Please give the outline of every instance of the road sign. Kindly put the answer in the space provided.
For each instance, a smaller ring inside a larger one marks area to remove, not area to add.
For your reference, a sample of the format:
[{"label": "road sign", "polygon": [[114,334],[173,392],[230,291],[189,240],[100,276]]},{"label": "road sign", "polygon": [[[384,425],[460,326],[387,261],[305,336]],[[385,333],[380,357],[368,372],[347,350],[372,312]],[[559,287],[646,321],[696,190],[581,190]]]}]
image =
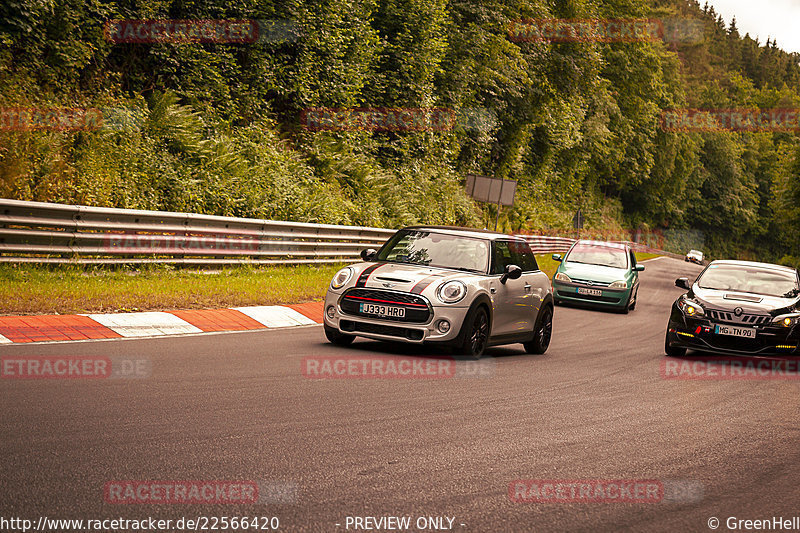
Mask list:
[{"label": "road sign", "polygon": [[584,216],[582,210],[578,209],[573,218],[573,228],[577,230],[584,228]]},{"label": "road sign", "polygon": [[494,203],[501,205],[509,206],[513,205],[517,186],[517,180],[506,180],[474,175],[471,174],[466,176],[466,192],[477,201]]}]

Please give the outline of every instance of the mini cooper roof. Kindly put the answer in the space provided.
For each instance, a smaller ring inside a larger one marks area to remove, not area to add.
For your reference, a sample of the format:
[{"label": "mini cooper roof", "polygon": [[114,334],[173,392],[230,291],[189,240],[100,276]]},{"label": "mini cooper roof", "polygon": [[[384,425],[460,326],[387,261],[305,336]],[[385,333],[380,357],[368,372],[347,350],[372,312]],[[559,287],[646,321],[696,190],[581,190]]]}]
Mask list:
[{"label": "mini cooper roof", "polygon": [[514,239],[527,242],[521,237],[509,235],[493,231],[452,226],[422,225],[403,227],[400,231],[407,230],[417,230],[432,231],[437,233],[483,239],[487,240]]},{"label": "mini cooper roof", "polygon": [[755,266],[770,269],[778,270],[790,273],[797,273],[797,270],[791,267],[787,266],[768,263],[739,260],[716,260],[711,262],[709,266],[714,265],[723,265],[746,266]]}]

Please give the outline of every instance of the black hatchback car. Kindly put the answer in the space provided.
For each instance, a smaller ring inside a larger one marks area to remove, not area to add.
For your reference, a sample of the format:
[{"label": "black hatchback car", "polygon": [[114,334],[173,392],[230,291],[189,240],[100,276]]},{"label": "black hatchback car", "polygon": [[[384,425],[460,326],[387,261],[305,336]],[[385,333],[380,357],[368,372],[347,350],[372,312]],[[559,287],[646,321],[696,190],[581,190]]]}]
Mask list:
[{"label": "black hatchback car", "polygon": [[677,279],[675,285],[689,291],[677,299],[673,306],[666,333],[665,350],[667,355],[677,357],[685,355],[687,349],[728,353],[738,355],[752,355],[799,354],[800,331],[800,276],[796,270],[785,266],[755,262],[726,260],[711,262],[691,285],[686,277]]}]

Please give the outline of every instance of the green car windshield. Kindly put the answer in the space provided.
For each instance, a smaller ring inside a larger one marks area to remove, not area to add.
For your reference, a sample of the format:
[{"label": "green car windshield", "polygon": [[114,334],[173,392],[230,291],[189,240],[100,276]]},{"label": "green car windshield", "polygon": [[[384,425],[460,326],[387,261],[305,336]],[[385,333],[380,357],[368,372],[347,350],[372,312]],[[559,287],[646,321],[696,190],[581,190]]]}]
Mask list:
[{"label": "green car windshield", "polygon": [[628,268],[628,254],[625,249],[593,244],[577,244],[570,250],[565,259],[566,262],[593,265],[616,268]]},{"label": "green car windshield", "polygon": [[487,271],[490,253],[489,242],[485,240],[428,231],[407,230],[399,232],[390,239],[378,253],[377,260],[382,261],[403,263],[483,273]]}]

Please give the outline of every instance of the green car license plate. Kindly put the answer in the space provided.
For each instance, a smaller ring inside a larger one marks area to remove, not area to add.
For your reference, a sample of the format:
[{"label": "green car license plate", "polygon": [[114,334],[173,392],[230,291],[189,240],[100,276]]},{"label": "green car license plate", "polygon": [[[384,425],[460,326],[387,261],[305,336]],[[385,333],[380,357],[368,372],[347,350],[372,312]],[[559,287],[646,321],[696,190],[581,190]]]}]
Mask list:
[{"label": "green car license plate", "polygon": [[577,289],[577,294],[595,296],[602,296],[602,290],[598,289],[580,287],[578,288]]}]

